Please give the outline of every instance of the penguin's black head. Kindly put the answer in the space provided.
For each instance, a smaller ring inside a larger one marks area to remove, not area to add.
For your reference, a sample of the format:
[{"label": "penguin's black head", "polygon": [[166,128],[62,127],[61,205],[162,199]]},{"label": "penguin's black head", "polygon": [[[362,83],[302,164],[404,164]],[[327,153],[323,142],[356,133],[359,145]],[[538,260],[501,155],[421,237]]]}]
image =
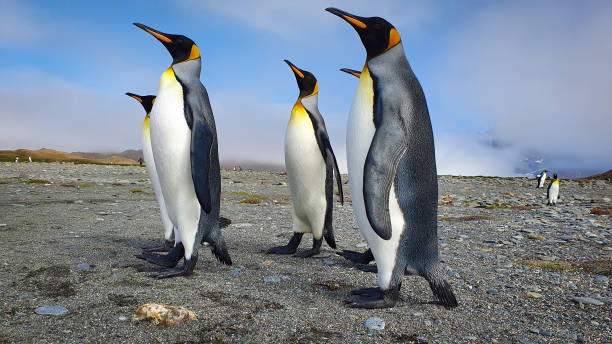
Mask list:
[{"label": "penguin's black head", "polygon": [[153,29],[145,25],[138,23],[134,23],[134,25],[144,30],[152,35],[156,38],[167,48],[173,59],[173,64],[175,64],[199,58],[200,54],[199,49],[195,43],[188,37],[181,35],[167,34]]},{"label": "penguin's black head", "polygon": [[140,102],[143,107],[145,110],[147,115],[149,115],[152,109],[152,107],[155,101],[156,96],[151,95],[143,96],[137,95],[129,92],[125,94],[135,99],[139,102]]},{"label": "penguin's black head", "polygon": [[553,175],[553,179],[556,179],[554,180],[558,179],[558,177],[556,173]]},{"label": "penguin's black head", "polygon": [[358,78],[360,78],[360,74],[361,74],[359,71],[347,68],[343,68],[339,70],[342,71],[346,73],[350,74]]},{"label": "penguin's black head", "polygon": [[300,91],[299,98],[310,96],[318,93],[318,84],[317,80],[313,74],[307,71],[298,68],[289,61],[285,59],[284,61],[288,64],[293,71]]},{"label": "penguin's black head", "polygon": [[401,42],[401,38],[397,30],[388,22],[384,19],[379,17],[360,17],[338,9],[329,7],[325,10],[340,17],[349,23],[358,33],[367,52],[367,58],[370,59],[383,53]]}]

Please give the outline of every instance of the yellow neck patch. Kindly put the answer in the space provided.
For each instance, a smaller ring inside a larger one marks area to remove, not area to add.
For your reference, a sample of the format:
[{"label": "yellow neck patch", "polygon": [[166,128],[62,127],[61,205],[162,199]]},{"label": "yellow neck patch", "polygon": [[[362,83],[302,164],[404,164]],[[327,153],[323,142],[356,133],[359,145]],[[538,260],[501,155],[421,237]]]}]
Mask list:
[{"label": "yellow neck patch", "polygon": [[150,118],[148,114],[143,121],[142,132],[143,136],[147,138],[150,138]]},{"label": "yellow neck patch", "polygon": [[553,184],[559,184],[559,180],[557,180],[559,179],[555,180],[554,179]]},{"label": "yellow neck patch", "polygon": [[305,120],[310,120],[308,114],[306,110],[303,106],[300,99],[298,99],[295,104],[291,111],[290,124],[291,125],[300,123]]}]

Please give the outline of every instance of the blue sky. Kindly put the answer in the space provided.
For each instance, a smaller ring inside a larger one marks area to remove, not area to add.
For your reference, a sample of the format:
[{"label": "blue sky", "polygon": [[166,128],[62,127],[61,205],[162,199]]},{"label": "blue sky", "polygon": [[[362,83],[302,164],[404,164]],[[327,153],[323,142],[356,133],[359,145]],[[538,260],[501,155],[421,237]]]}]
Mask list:
[{"label": "blue sky", "polygon": [[319,108],[326,121],[332,144],[342,167],[345,163],[345,126],[358,80],[337,70],[343,67],[361,69],[366,54],[356,33],[349,25],[323,10],[330,5],[364,16],[384,16],[401,34],[406,55],[422,85],[427,98],[435,136],[439,174],[515,175],[525,155],[544,158],[542,168],[608,170],[612,164],[612,77],[611,2],[539,1],[318,1],[299,2],[281,1],[129,1],[85,2],[0,0],[0,149],[47,147],[67,151],[116,151],[140,147],[140,127],[144,112],[125,92],[155,95],[160,75],[172,60],[163,46],[131,23],[140,22],[167,33],[186,34],[198,44],[203,58],[202,80],[209,93],[217,124],[221,159],[282,164],[285,127],[298,92],[293,74],[283,62],[285,58],[316,75],[320,83]]}]

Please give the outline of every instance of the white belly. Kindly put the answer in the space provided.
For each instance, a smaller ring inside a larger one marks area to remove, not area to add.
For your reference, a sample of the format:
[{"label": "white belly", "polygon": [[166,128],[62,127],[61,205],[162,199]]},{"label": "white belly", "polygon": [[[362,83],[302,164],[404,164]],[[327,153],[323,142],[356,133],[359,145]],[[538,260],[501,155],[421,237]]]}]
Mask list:
[{"label": "white belly", "polygon": [[162,192],[170,220],[176,225],[175,239],[183,243],[186,257],[190,257],[192,252],[200,213],[200,206],[195,193],[191,171],[190,147],[191,143],[191,131],[187,125],[183,110],[183,101],[182,88],[176,80],[171,81],[167,71],[161,78],[159,91],[156,102],[151,114],[151,138],[152,150],[155,157],[155,165],[159,178]]},{"label": "white belly", "polygon": [[290,190],[293,203],[294,216],[298,220],[294,219],[294,230],[300,232],[313,232],[317,238],[322,234],[326,207],[325,188],[326,166],[317,143],[311,121],[306,117],[291,120],[287,127],[285,142],[285,162]]},{"label": "white belly", "polygon": [[389,285],[393,268],[395,264],[396,254],[399,243],[400,235],[403,229],[404,219],[395,196],[394,184],[391,188],[389,205],[392,227],[392,237],[388,240],[383,240],[373,230],[367,217],[363,195],[363,177],[365,162],[375,131],[373,120],[373,95],[372,80],[368,71],[365,67],[361,75],[355,98],[350,111],[347,129],[347,157],[349,181],[351,192],[351,198],[357,224],[362,235],[366,240],[374,256],[378,269],[378,285],[385,290]]},{"label": "white belly", "polygon": [[161,189],[160,183],[156,168],[151,146],[150,135],[150,119],[147,117],[143,123],[142,134],[142,138],[143,156],[148,174],[157,200],[160,208],[160,213],[164,230],[164,236],[166,240],[170,239],[172,234],[173,226],[172,222],[168,216],[165,203]]}]

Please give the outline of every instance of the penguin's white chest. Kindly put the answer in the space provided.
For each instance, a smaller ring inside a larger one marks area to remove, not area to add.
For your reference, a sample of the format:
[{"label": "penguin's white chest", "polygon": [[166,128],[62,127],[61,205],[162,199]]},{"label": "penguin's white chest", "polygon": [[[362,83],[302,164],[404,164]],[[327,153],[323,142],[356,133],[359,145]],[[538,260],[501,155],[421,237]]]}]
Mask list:
[{"label": "penguin's white chest", "polygon": [[173,70],[169,69],[161,76],[159,91],[155,105],[152,110],[150,126],[152,151],[155,160],[155,164],[163,195],[170,219],[181,229],[198,222],[200,209],[195,192],[191,171],[190,147],[191,143],[191,131],[187,125],[184,113],[183,95],[182,88],[174,76]]},{"label": "penguin's white chest", "polygon": [[370,224],[366,213],[363,190],[363,177],[365,164],[372,140],[376,131],[373,120],[373,81],[366,66],[362,72],[355,98],[350,111],[347,129],[347,161],[352,204],[359,229],[366,240],[375,258],[378,269],[378,278],[379,286],[384,289],[389,286],[399,244],[399,240],[404,224],[403,215],[399,207],[395,192],[395,186],[392,185],[389,197],[389,209],[392,226],[392,237],[388,240],[383,240],[375,233]]},{"label": "penguin's white chest", "polygon": [[315,133],[311,120],[303,107],[295,105],[294,109],[286,131],[285,146],[285,163],[295,214],[306,222],[310,218],[309,213],[324,213],[326,204],[325,191],[326,165],[316,140]]}]

